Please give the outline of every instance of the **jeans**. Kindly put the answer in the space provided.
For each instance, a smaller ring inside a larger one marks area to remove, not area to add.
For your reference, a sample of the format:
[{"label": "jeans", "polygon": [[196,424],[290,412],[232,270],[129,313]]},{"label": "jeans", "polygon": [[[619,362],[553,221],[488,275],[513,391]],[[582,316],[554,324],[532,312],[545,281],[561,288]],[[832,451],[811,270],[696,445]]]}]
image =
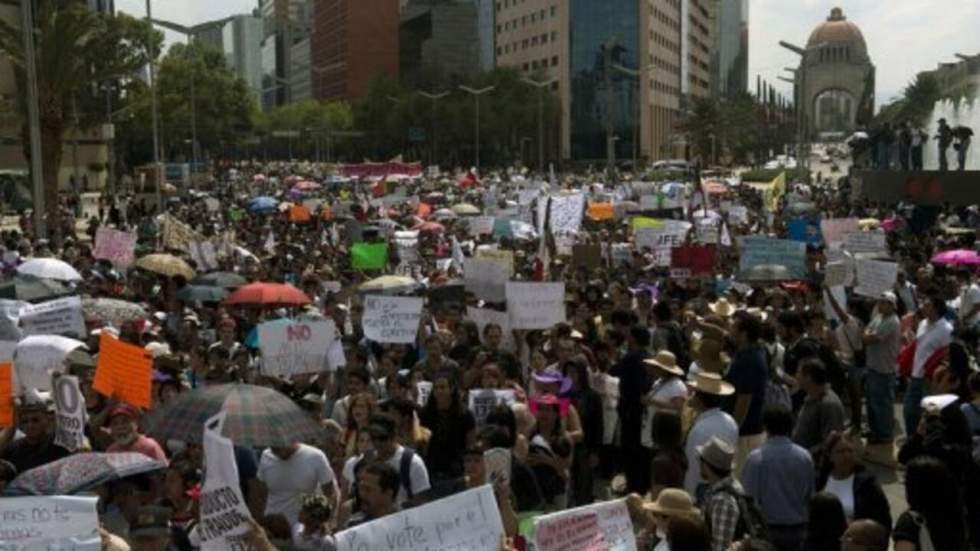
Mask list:
[{"label": "jeans", "polygon": [[966,160],[967,154],[969,149],[970,143],[969,141],[964,141],[960,143],[960,146],[957,151],[958,170],[961,171],[965,170]]},{"label": "jeans", "polygon": [[916,378],[914,377],[909,379],[908,386],[906,390],[903,406],[903,414],[906,437],[914,434],[918,427],[919,421],[921,417],[921,401],[925,393],[925,382],[923,377]]},{"label": "jeans", "polygon": [[944,145],[938,145],[939,161],[939,171],[948,171],[948,166],[947,151],[949,144]]},{"label": "jeans", "polygon": [[871,435],[868,443],[883,443],[891,441],[894,435],[894,405],[896,385],[896,377],[894,373],[883,373],[869,369],[865,373],[865,389],[868,423]]}]

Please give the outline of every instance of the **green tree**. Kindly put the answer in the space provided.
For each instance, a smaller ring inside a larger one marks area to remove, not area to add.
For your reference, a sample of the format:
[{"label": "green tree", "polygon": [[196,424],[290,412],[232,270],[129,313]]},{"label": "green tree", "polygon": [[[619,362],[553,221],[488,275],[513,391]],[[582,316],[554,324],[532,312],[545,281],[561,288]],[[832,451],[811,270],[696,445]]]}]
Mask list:
[{"label": "green tree", "polygon": [[692,150],[692,155],[700,157],[705,165],[711,157],[713,139],[717,142],[723,126],[722,111],[719,102],[710,98],[694,98],[689,109],[684,115],[678,125],[679,129],[687,135],[687,140]]},{"label": "green tree", "polygon": [[[150,60],[149,52],[158,50],[163,38],[147,24],[122,14],[114,16],[95,13],[80,2],[65,0],[35,0],[35,62],[37,69],[37,81],[45,203],[48,224],[56,242],[60,242],[59,175],[63,150],[63,137],[77,116],[81,128],[91,126],[95,118],[101,121],[105,114],[81,110],[78,106],[89,104],[92,96],[99,93],[99,84],[129,77]],[[26,113],[25,53],[21,29],[0,20],[0,51],[11,59],[17,85],[21,112]],[[22,135],[27,137],[26,116],[24,127]]]}]

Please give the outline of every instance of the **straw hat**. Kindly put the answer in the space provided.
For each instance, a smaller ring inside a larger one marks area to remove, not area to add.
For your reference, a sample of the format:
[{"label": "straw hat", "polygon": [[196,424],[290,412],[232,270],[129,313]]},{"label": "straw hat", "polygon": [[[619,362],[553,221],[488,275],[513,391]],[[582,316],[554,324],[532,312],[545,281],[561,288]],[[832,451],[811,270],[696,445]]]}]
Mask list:
[{"label": "straw hat", "polygon": [[692,354],[697,363],[700,368],[709,372],[720,373],[730,362],[730,357],[724,352],[722,342],[712,338],[702,338],[699,342],[697,349]]},{"label": "straw hat", "polygon": [[655,501],[651,503],[644,504],[644,509],[649,512],[670,517],[689,517],[699,515],[699,510],[694,505],[690,496],[685,490],[674,488],[667,488],[662,490]]},{"label": "straw hat", "polygon": [[716,302],[710,304],[709,307],[712,312],[723,317],[729,317],[735,312],[736,308],[727,298],[723,297]]},{"label": "straw hat", "polygon": [[723,380],[719,374],[707,372],[698,372],[695,377],[694,380],[688,383],[690,387],[697,391],[718,396],[728,396],[734,394],[735,390],[734,386]]},{"label": "straw hat", "polygon": [[729,443],[716,436],[714,436],[706,443],[696,447],[697,455],[705,462],[714,467],[723,471],[731,471],[732,469],[735,456],[735,451]]},{"label": "straw hat", "polygon": [[656,354],[654,358],[644,360],[645,364],[656,367],[666,372],[679,377],[684,376],[684,372],[677,364],[676,356],[668,350],[661,350]]}]

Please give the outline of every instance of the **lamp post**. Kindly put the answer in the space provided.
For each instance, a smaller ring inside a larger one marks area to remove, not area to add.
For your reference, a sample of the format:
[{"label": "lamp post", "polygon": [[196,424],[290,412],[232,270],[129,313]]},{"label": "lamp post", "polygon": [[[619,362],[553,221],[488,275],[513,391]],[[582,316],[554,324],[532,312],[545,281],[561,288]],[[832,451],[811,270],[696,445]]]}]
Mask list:
[{"label": "lamp post", "polygon": [[495,89],[495,86],[490,86],[480,89],[475,89],[461,84],[458,88],[474,96],[475,102],[475,151],[475,167],[478,173],[479,172],[480,164],[480,140],[480,116],[480,104],[479,99],[481,95],[489,92]]},{"label": "lamp post", "polygon": [[[538,149],[539,171],[542,175],[544,172],[544,130],[543,101],[544,93],[547,88],[558,80],[555,78],[551,78],[545,81],[538,81],[525,77],[521,81],[532,86],[538,88]],[[523,145],[522,147],[522,156],[523,154]]]},{"label": "lamp post", "polygon": [[24,42],[25,72],[27,88],[27,104],[28,112],[31,172],[33,199],[33,214],[35,234],[40,238],[47,237],[43,175],[42,150],[41,146],[36,63],[34,37],[33,0],[21,0],[20,8],[22,37]]},{"label": "lamp post", "polygon": [[450,91],[435,92],[418,91],[418,94],[430,100],[431,102],[431,164],[438,166],[436,126],[435,122],[436,118],[436,102],[441,99],[449,95]]},{"label": "lamp post", "polygon": [[[161,158],[159,134],[159,120],[155,70],[156,52],[151,50],[149,54],[150,59],[148,69],[151,94],[152,127],[153,141],[153,146],[155,193],[158,211],[162,211],[161,181],[163,176],[163,168],[161,164]],[[151,0],[146,0],[147,22],[153,23],[152,13]]]}]

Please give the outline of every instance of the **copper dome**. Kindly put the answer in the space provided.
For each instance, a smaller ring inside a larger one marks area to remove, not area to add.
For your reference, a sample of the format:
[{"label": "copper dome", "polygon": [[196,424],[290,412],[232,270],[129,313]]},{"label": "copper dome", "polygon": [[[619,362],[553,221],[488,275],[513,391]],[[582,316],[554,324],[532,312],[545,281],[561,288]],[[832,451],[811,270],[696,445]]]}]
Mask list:
[{"label": "copper dome", "polygon": [[844,45],[857,46],[862,51],[866,51],[866,44],[862,33],[856,25],[846,19],[841,8],[836,7],[831,10],[830,16],[813,30],[807,42],[807,47],[813,47],[821,44]]}]

